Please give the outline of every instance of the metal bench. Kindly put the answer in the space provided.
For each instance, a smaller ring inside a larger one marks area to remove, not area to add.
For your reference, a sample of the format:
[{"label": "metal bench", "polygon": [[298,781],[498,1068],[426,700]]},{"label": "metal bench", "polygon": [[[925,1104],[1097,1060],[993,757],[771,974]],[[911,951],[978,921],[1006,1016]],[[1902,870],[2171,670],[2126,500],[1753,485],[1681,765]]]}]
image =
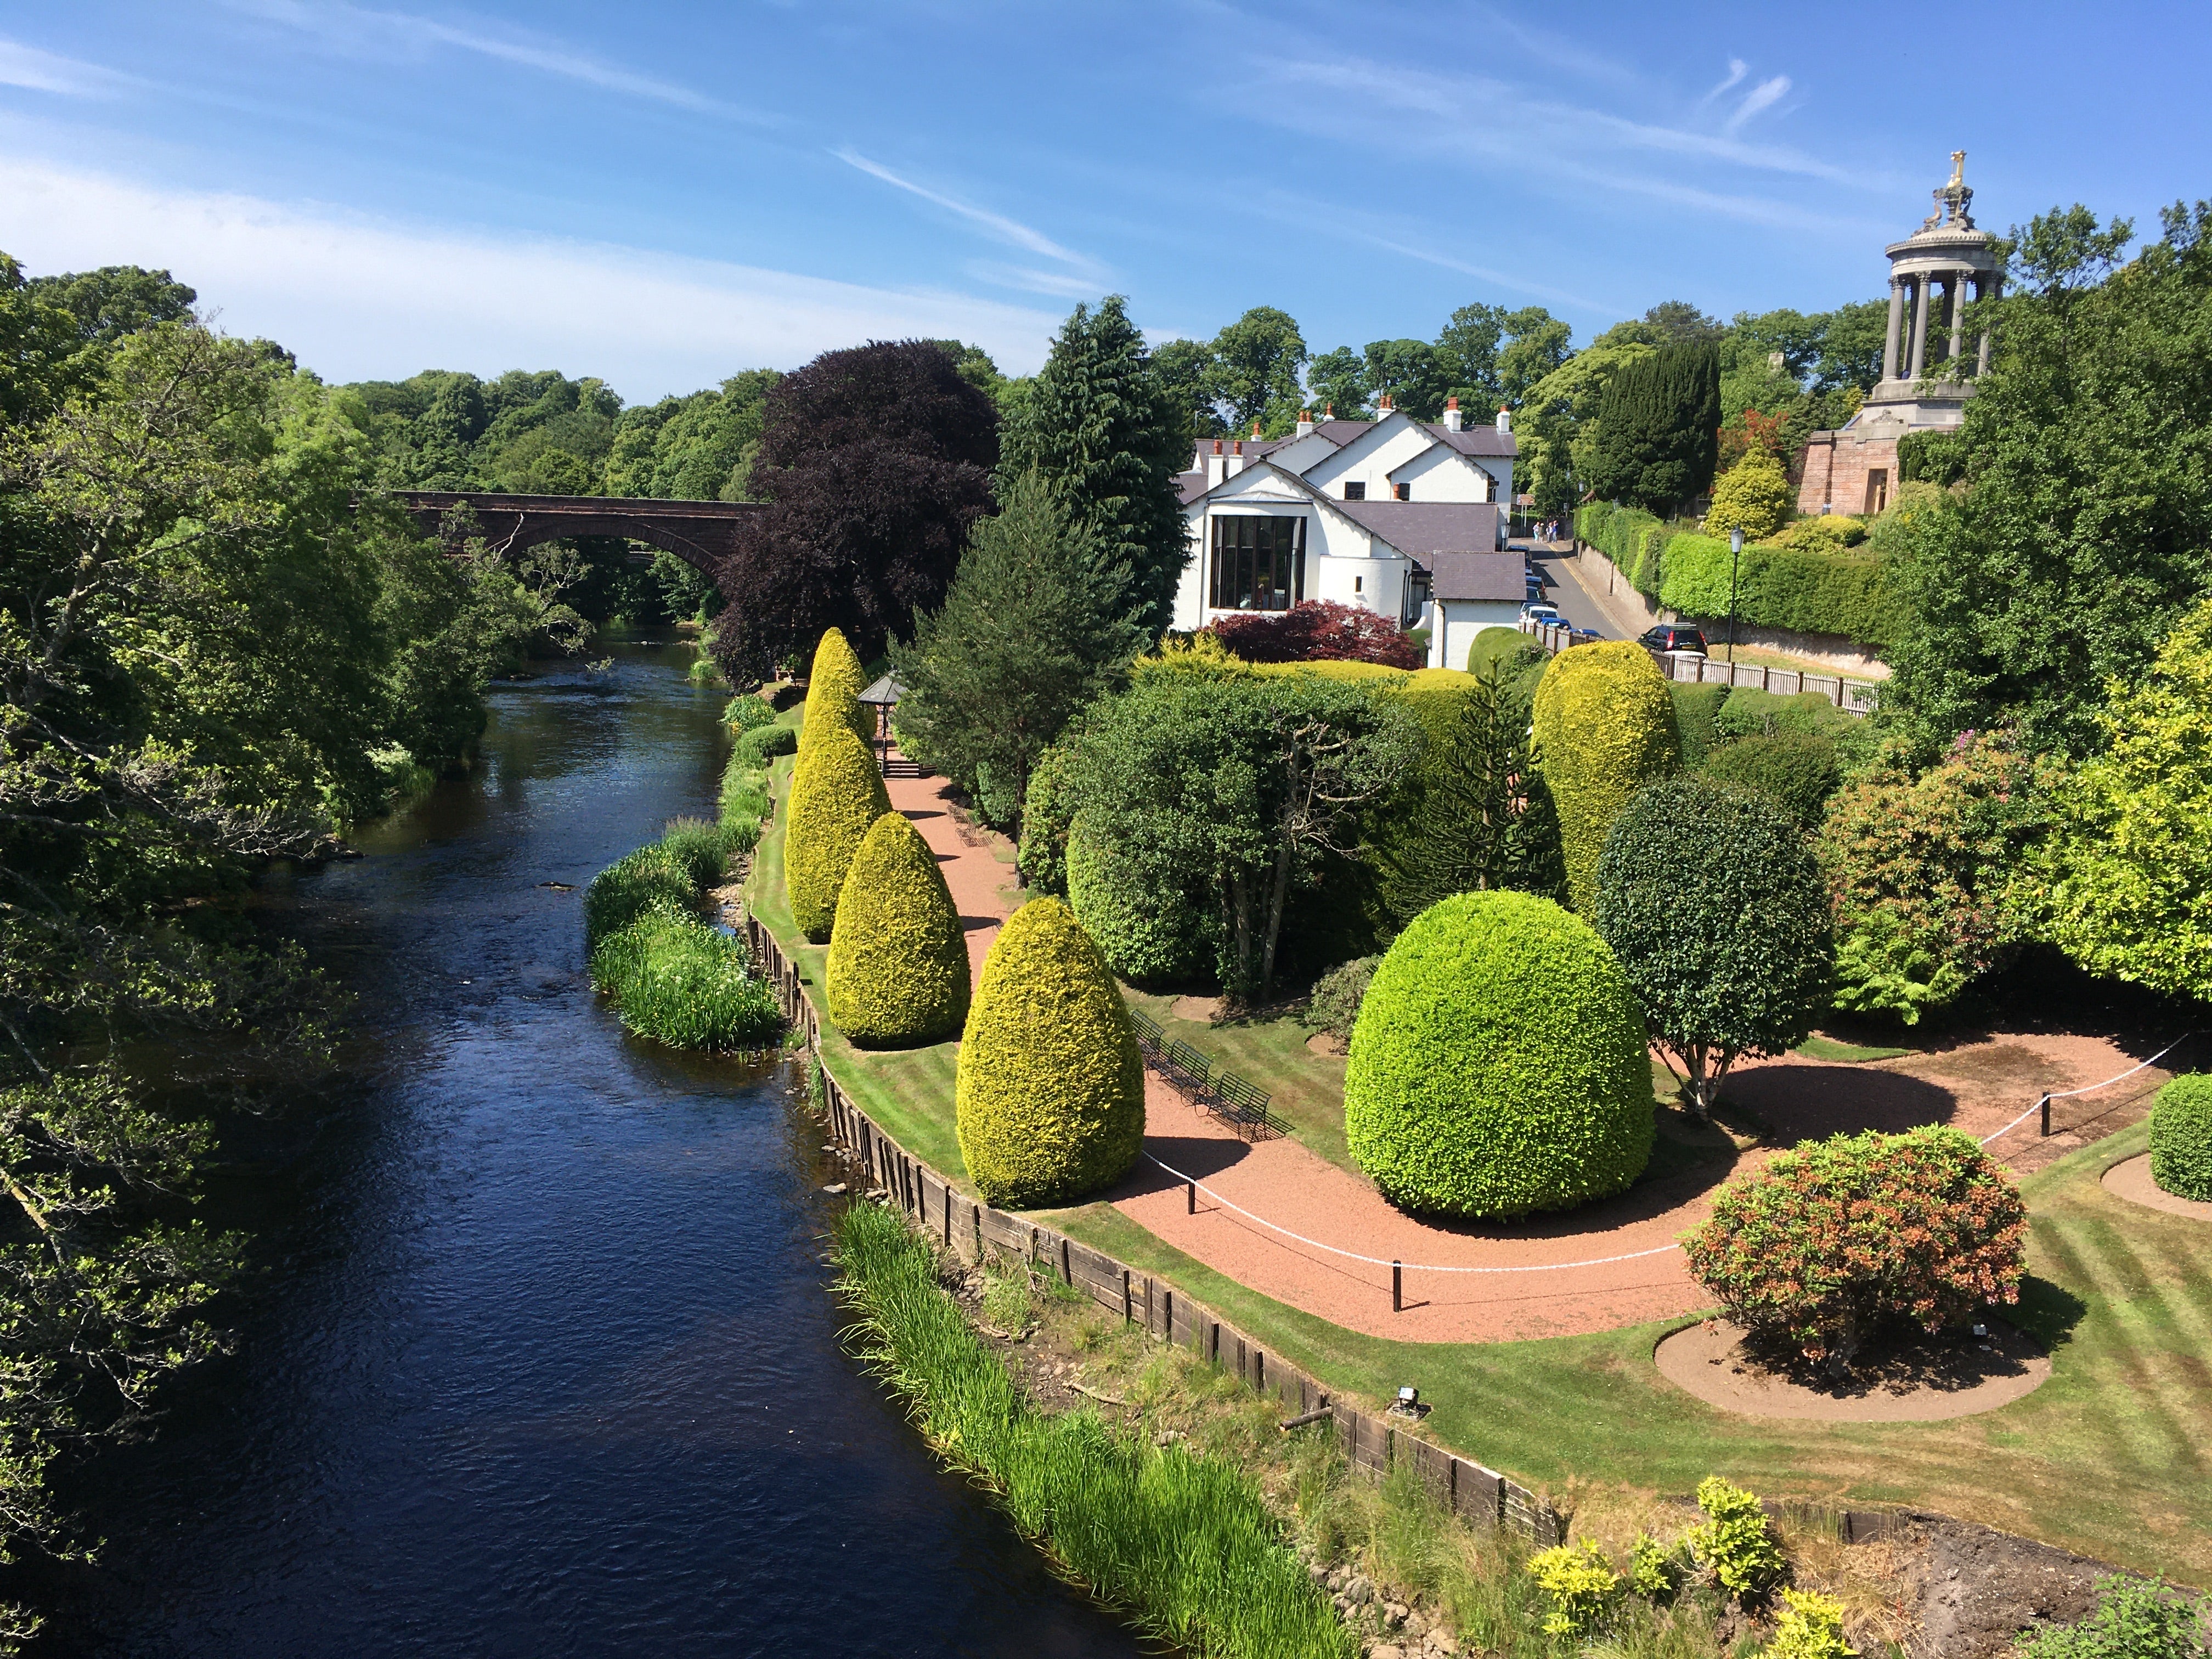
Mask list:
[{"label": "metal bench", "polygon": [[1203,1054],[1180,1040],[1169,1043],[1160,1054],[1160,1068],[1168,1081],[1202,1104],[1211,1091],[1212,1076],[1210,1064]]},{"label": "metal bench", "polygon": [[1141,1050],[1147,1057],[1156,1057],[1160,1054],[1164,1036],[1164,1030],[1158,1021],[1142,1010],[1131,1010],[1130,1020]]},{"label": "metal bench", "polygon": [[1270,1095],[1234,1074],[1224,1072],[1217,1074],[1212,1082],[1212,1109],[1238,1127],[1240,1133],[1249,1133],[1255,1137],[1280,1131],[1281,1126],[1269,1115]]}]

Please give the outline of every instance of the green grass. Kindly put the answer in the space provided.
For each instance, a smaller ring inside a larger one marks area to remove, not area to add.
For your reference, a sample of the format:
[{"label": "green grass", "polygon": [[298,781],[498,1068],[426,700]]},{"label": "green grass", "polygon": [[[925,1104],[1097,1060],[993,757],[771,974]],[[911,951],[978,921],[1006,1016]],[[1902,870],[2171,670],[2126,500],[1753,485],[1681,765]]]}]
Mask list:
[{"label": "green grass", "polygon": [[898,1217],[868,1204],[846,1210],[835,1236],[840,1296],[857,1320],[848,1335],[863,1359],[907,1404],[918,1427],[949,1464],[988,1483],[1017,1526],[1108,1601],[1128,1609],[1152,1633],[1193,1650],[1247,1659],[1351,1659],[1358,1646],[1289,1549],[1257,1489],[1235,1465],[1174,1447],[1153,1449],[1085,1411],[1047,1417],[1026,1403],[1002,1364],[972,1333],[959,1309],[937,1285],[933,1259]]},{"label": "green grass", "polygon": [[699,889],[684,861],[656,842],[634,850],[599,872],[586,887],[583,905],[587,950],[595,950],[602,938],[627,927],[656,908],[683,915],[696,906]]},{"label": "green grass", "polygon": [[678,1048],[712,1051],[756,1050],[774,1046],[783,1025],[781,1011],[766,982],[752,971],[744,947],[729,935],[695,920],[654,910],[601,939],[591,954],[591,971],[596,987],[617,1001],[619,1017],[626,1029]]},{"label": "green grass", "polygon": [[1262,1019],[1236,1019],[1220,1025],[1176,1018],[1170,1012],[1175,998],[1124,989],[1127,1001],[1158,1018],[1169,1041],[1182,1040],[1205,1055],[1217,1067],[1229,1070],[1271,1094],[1270,1110],[1289,1124],[1291,1136],[1324,1158],[1357,1174],[1344,1134],[1342,1098],[1346,1062],[1341,1056],[1310,1052],[1305,1044],[1313,1033],[1293,1016],[1281,1015]]},{"label": "green grass", "polygon": [[1656,1342],[1686,1318],[1592,1335],[1491,1345],[1410,1344],[1354,1334],[1265,1297],[1184,1255],[1103,1204],[1066,1212],[1056,1222],[1073,1236],[1183,1288],[1257,1340],[1334,1387],[1380,1403],[1401,1383],[1419,1386],[1442,1441],[1572,1504],[1577,1486],[1595,1481],[1682,1493],[1714,1472],[1762,1492],[1867,1503],[1923,1504],[2087,1553],[2121,1566],[2203,1585],[2212,1575],[2212,1229],[2126,1203],[2100,1187],[2103,1169],[2142,1148],[2148,1131],[2141,1126],[2063,1159],[2022,1182],[2032,1210],[2028,1289],[2010,1317],[2054,1351],[2054,1376],[2033,1395],[1994,1412],[1945,1423],[1860,1425],[1759,1419],[1723,1414],[1665,1383],[1650,1358]]},{"label": "green grass", "polygon": [[1815,1035],[1801,1044],[1792,1052],[1817,1060],[1850,1062],[1869,1062],[1899,1058],[1917,1051],[1908,1048],[1860,1045]]}]

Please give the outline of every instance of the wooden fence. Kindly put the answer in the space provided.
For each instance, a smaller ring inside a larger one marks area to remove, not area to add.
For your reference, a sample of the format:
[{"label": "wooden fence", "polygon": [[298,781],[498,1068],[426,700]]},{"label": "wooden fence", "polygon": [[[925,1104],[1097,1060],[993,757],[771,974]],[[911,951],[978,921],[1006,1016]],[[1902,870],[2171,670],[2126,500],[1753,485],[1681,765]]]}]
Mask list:
[{"label": "wooden fence", "polygon": [[[1334,1397],[1317,1381],[1174,1287],[1054,1230],[965,1197],[939,1172],[911,1155],[856,1104],[823,1067],[822,1077],[831,1139],[915,1227],[965,1261],[975,1262],[992,1250],[1024,1258],[1153,1337],[1189,1349],[1233,1374],[1256,1392],[1276,1398],[1294,1416],[1325,1410],[1333,1419],[1338,1442],[1352,1468],[1378,1479],[1397,1464],[1408,1464],[1448,1510],[1478,1524],[1509,1528],[1544,1547],[1565,1541],[1567,1516],[1507,1476],[1452,1453],[1421,1435],[1414,1420],[1370,1414]],[[767,928],[748,913],[744,933],[794,1027],[805,1032],[810,1053],[818,1057],[819,1022],[803,977]]]},{"label": "wooden fence", "polygon": [[[1654,651],[1650,653],[1663,675],[1670,680],[1696,684],[1715,684],[1760,690],[1781,695],[1820,694],[1848,714],[1866,715],[1875,710],[1881,690],[1877,682],[1746,663],[1734,663],[1694,652]],[[1519,626],[1553,654],[1590,640],[1589,635],[1577,635],[1570,628],[1524,618]]]}]

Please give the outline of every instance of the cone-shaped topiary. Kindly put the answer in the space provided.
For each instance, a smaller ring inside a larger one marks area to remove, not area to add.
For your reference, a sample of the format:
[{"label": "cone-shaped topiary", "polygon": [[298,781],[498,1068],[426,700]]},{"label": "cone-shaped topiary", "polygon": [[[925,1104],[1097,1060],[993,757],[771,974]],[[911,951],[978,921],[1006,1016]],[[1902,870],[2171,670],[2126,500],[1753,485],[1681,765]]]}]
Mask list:
[{"label": "cone-shaped topiary", "polygon": [[857,698],[866,685],[863,666],[839,629],[826,629],[817,647],[810,671],[799,744],[802,750],[810,744],[813,734],[835,723],[851,728],[866,746],[876,740],[876,721],[873,708],[860,704]]},{"label": "cone-shaped topiary", "polygon": [[1128,1170],[1140,1146],[1145,1127],[1144,1068],[1127,1010],[1103,958],[1064,902],[1043,896],[1026,903],[1004,927],[983,964],[963,1034],[956,1084],[957,1133],[969,1172],[986,1201],[1018,1208],[1073,1201],[1109,1184]]},{"label": "cone-shaped topiary", "polygon": [[1575,647],[1553,657],[1535,691],[1534,721],[1541,771],[1555,804],[1570,898],[1577,914],[1589,916],[1595,903],[1598,862],[1613,822],[1644,783],[1674,770],[1679,750],[1668,687],[1646,649],[1631,641],[1608,641]]},{"label": "cone-shaped topiary", "polygon": [[1421,914],[1389,948],[1363,999],[1352,1038],[1345,1095],[1346,1137],[1356,1161],[1394,1201],[1414,1212],[1472,1217],[1507,1216],[1571,1206],[1625,1189],[1645,1168],[1655,1134],[1650,1074],[1641,1013],[1613,954],[1588,926],[1549,900],[1507,890],[1448,897]]},{"label": "cone-shaped topiary", "polygon": [[832,1023],[851,1041],[865,1048],[935,1042],[953,1036],[962,1028],[969,1004],[969,962],[960,919],[933,853],[908,818],[892,811],[872,823],[853,859],[837,904],[825,975],[828,1012]]},{"label": "cone-shaped topiary", "polygon": [[849,729],[833,724],[801,752],[792,776],[784,853],[786,887],[795,922],[811,941],[819,944],[830,939],[841,890],[854,854],[872,823],[891,808],[873,755]]}]

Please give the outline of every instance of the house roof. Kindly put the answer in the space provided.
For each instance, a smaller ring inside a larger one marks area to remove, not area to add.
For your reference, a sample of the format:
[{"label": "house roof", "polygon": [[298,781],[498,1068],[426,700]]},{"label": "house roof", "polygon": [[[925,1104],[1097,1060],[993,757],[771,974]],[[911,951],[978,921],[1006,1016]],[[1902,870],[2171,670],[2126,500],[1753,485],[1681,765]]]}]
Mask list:
[{"label": "house roof", "polygon": [[1328,503],[1398,550],[1427,562],[1431,554],[1449,553],[1492,555],[1497,546],[1498,510],[1496,504],[1370,501],[1331,501]]},{"label": "house roof", "polygon": [[1440,601],[1519,601],[1525,592],[1522,556],[1517,554],[1489,552],[1472,553],[1437,552],[1428,559],[1432,575],[1431,596]]},{"label": "house roof", "polygon": [[1439,423],[1425,424],[1424,428],[1437,440],[1463,455],[1507,458],[1517,456],[1517,445],[1511,433],[1500,431],[1492,425],[1478,425],[1454,433]]}]

